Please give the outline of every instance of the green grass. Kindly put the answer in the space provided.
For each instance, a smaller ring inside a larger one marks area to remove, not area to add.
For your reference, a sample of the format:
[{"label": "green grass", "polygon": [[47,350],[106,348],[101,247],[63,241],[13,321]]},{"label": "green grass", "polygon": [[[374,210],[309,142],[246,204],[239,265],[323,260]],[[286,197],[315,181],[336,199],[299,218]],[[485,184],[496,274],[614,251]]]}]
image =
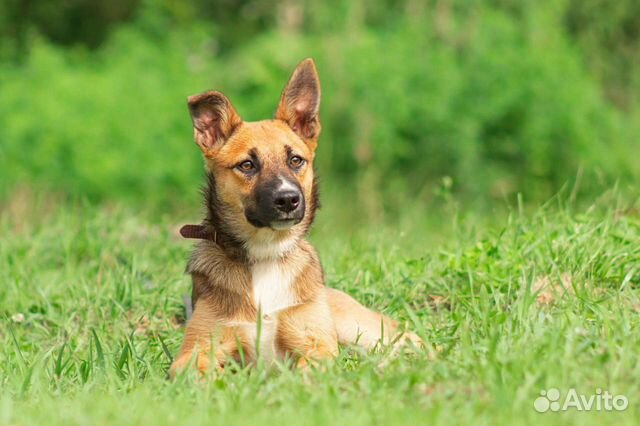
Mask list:
[{"label": "green grass", "polygon": [[[439,354],[431,360],[426,352],[389,358],[388,350],[369,354],[345,347],[336,361],[306,374],[284,369],[269,372],[264,369],[226,373],[197,385],[192,375],[172,384],[166,379],[167,369],[180,344],[183,331],[183,295],[189,292],[189,279],[182,274],[191,244],[175,237],[176,226],[198,216],[192,210],[181,215],[144,213],[122,206],[75,206],[15,201],[4,206],[0,222],[0,424],[20,425],[143,424],[166,425],[300,424],[393,425],[469,423],[476,425],[517,424],[636,425],[640,418],[640,329],[640,215],[636,203],[608,193],[593,205],[582,208],[555,201],[535,211],[513,211],[488,217],[454,213],[430,221],[426,212],[409,213],[390,224],[361,224],[350,230],[342,221],[335,227],[333,210],[322,211],[311,238],[320,251],[329,285],[348,291],[366,304],[405,321]],[[536,413],[532,405],[540,390],[552,387],[592,395],[597,387],[628,397],[629,407],[625,412],[596,412]],[[556,294],[549,305],[540,305],[532,288],[546,278],[553,285],[571,281],[568,295]]]}]

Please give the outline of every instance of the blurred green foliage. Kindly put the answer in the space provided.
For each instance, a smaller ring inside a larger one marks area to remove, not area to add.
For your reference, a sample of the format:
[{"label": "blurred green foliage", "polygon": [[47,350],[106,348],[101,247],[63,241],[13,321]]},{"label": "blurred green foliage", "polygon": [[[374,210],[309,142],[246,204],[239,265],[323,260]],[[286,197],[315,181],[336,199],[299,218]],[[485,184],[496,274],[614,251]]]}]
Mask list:
[{"label": "blurred green foliage", "polygon": [[139,3],[64,1],[57,8],[44,0],[32,0],[26,13],[15,0],[2,0],[0,57],[0,192],[5,196],[23,184],[97,201],[119,199],[164,202],[194,197],[202,175],[201,159],[191,140],[190,122],[185,108],[185,96],[212,88],[225,92],[247,121],[271,117],[286,79],[298,61],[310,55],[316,59],[323,83],[322,132],[318,164],[327,185],[361,189],[360,195],[380,189],[383,197],[400,192],[430,194],[441,185],[469,198],[503,197],[521,191],[534,200],[548,196],[579,175],[584,193],[597,184],[631,180],[640,174],[639,147],[640,117],[637,92],[640,87],[640,17],[635,0],[620,0],[610,7],[601,1],[393,1],[335,0],[330,2],[174,0],[146,0]]}]

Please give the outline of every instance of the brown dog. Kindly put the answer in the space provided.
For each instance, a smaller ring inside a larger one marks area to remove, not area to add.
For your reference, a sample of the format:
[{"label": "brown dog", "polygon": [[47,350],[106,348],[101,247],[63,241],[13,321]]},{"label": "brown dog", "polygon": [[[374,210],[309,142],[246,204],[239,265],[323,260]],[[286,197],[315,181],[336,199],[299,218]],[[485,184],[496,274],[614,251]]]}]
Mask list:
[{"label": "brown dog", "polygon": [[194,311],[187,327],[183,345],[171,368],[172,376],[187,366],[193,357],[200,372],[206,371],[212,361],[220,368],[228,357],[254,363],[259,357],[267,362],[291,359],[300,367],[311,361],[334,357],[338,351],[338,343],[360,345],[370,349],[377,344],[408,340],[420,342],[416,335],[399,331],[395,321],[365,308],[345,293],[324,286],[322,269],[316,251],[304,238],[312,224],[318,203],[313,161],[321,127],[319,119],[320,85],[314,62],[309,58],[298,65],[282,93],[274,120],[243,122],[228,99],[221,93],[212,91],[190,97],[188,103],[193,122],[195,142],[203,152],[209,179],[205,194],[208,213],[202,225],[188,225],[181,230],[184,236],[202,239],[192,253],[187,270],[192,275]]}]

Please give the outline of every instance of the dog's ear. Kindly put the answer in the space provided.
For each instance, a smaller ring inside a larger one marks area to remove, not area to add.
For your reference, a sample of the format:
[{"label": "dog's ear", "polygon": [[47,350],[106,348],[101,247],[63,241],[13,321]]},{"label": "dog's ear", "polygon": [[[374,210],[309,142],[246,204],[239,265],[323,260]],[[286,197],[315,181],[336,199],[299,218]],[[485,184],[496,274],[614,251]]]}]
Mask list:
[{"label": "dog's ear", "polygon": [[320,133],[321,128],[319,117],[319,111],[321,92],[318,74],[314,62],[309,58],[304,60],[297,66],[282,93],[280,101],[276,113],[276,119],[285,121],[290,127],[295,132],[306,142],[311,142],[315,143]]},{"label": "dog's ear", "polygon": [[210,91],[197,95],[188,97],[188,105],[192,120],[194,129],[194,138],[196,143],[201,149],[206,156],[210,156],[217,151],[220,146],[227,140],[237,126],[241,124],[242,120],[236,112],[231,103],[222,93],[214,91]]}]

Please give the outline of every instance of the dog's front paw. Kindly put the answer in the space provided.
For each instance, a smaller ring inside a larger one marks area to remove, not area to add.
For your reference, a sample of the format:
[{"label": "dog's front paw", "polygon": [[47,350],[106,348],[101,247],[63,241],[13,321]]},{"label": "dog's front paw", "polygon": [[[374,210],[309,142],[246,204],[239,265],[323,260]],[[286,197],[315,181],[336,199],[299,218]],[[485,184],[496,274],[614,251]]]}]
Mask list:
[{"label": "dog's front paw", "polygon": [[170,380],[174,380],[176,376],[194,365],[202,376],[209,370],[210,365],[210,361],[208,357],[202,354],[196,354],[194,359],[194,353],[186,353],[178,356],[172,364],[169,370],[169,374]]}]

